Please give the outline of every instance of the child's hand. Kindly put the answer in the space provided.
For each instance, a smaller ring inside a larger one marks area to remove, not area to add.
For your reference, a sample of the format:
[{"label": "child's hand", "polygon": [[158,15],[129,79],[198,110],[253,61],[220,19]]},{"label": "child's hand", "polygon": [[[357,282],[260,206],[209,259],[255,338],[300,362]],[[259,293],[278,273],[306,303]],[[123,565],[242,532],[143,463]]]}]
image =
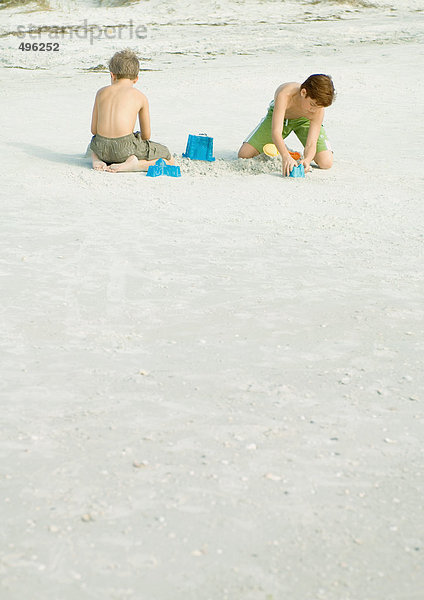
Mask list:
[{"label": "child's hand", "polygon": [[304,168],[305,174],[312,170],[312,168],[310,166],[310,162],[306,160],[302,160],[298,162],[300,163],[298,164],[303,164]]},{"label": "child's hand", "polygon": [[282,164],[282,172],[283,176],[289,176],[290,173],[293,168],[298,165],[297,161],[292,158],[289,153],[288,157],[283,157]]}]

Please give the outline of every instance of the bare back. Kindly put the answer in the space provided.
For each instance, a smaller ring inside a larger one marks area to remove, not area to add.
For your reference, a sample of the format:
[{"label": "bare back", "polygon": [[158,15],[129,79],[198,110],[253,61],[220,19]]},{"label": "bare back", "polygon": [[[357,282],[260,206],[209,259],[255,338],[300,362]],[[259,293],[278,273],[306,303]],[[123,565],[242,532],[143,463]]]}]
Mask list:
[{"label": "bare back", "polygon": [[92,133],[111,138],[121,137],[133,133],[137,117],[139,115],[141,133],[144,139],[150,138],[150,125],[148,101],[145,95],[138,90],[132,87],[132,81],[124,79],[117,81],[106,87],[100,89],[97,93],[93,111],[92,124]]},{"label": "bare back", "polygon": [[277,101],[277,99],[281,94],[285,99],[285,112],[284,117],[288,119],[295,119],[305,115],[301,114],[302,112],[298,104],[298,96],[300,89],[300,84],[295,82],[290,82],[282,84],[278,87],[275,93],[274,99]]}]

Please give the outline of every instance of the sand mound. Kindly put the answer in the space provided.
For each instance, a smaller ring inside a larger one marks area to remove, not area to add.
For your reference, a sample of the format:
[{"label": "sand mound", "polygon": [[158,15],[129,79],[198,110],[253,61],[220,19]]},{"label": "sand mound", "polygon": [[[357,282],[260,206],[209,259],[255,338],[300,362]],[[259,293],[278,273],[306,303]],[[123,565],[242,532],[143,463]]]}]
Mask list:
[{"label": "sand mound", "polygon": [[198,175],[217,177],[224,175],[238,175],[242,174],[251,175],[257,175],[275,173],[281,172],[281,161],[280,157],[271,158],[264,155],[261,155],[252,159],[217,159],[213,162],[210,162],[193,160],[176,155],[174,155],[176,162],[181,168],[185,175],[200,176]]}]

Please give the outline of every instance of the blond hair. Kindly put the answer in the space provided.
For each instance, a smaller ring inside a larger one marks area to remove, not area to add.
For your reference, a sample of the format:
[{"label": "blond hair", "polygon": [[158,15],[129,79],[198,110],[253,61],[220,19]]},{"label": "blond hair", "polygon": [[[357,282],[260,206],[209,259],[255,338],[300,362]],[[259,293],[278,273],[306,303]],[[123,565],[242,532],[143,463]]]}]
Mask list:
[{"label": "blond hair", "polygon": [[112,74],[116,75],[117,79],[128,79],[132,80],[137,79],[140,68],[139,60],[134,52],[128,48],[115,53],[108,63],[109,70]]}]

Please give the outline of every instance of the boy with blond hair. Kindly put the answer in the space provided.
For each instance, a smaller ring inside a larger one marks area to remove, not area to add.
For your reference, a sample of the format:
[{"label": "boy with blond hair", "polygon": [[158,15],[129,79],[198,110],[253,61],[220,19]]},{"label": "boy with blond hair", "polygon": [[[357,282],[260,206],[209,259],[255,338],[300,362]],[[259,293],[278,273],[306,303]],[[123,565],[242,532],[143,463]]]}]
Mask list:
[{"label": "boy with blond hair", "polygon": [[264,146],[271,144],[275,145],[265,149],[267,154],[272,155],[280,154],[282,158],[282,176],[288,176],[293,168],[298,164],[290,154],[284,142],[284,138],[293,130],[304,147],[304,157],[299,164],[303,164],[306,172],[310,169],[310,164],[313,160],[321,169],[330,169],[333,163],[333,156],[327,136],[322,124],[324,116],[324,108],[331,105],[335,96],[335,91],[331,76],[322,74],[312,74],[302,84],[294,82],[284,83],[277,88],[274,97],[269,106],[267,114],[246,139],[239,150],[238,154],[239,158],[251,158],[263,152]]},{"label": "boy with blond hair", "polygon": [[[161,157],[169,164],[175,164],[167,147],[150,140],[151,131],[148,98],[133,86],[138,80],[139,62],[135,53],[127,49],[116,53],[109,62],[111,84],[102,88],[97,92],[92,115],[91,130],[93,137],[90,144],[93,169],[112,172],[145,171]],[[137,114],[139,119],[140,132],[134,133]]]}]

